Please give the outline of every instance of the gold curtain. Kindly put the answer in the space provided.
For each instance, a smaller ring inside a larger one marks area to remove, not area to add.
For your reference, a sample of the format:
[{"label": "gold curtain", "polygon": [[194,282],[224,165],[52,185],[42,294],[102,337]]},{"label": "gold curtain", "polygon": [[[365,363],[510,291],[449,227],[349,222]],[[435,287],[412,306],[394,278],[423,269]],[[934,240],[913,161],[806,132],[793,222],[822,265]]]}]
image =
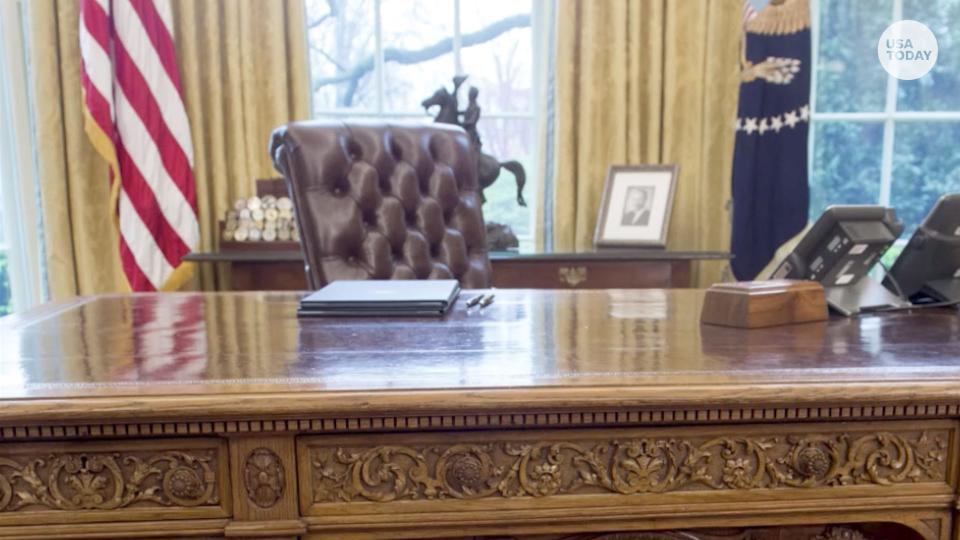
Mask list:
[{"label": "gold curtain", "polygon": [[[730,227],[726,204],[729,198],[739,75],[740,22],[742,3],[738,0],[561,0],[557,9],[556,122],[553,235],[554,250],[590,250],[608,165],[675,163],[680,167],[667,247],[676,250],[728,250]],[[722,263],[703,265],[693,281],[704,286],[720,278]]]},{"label": "gold curtain", "polygon": [[[197,179],[202,251],[215,250],[218,236],[218,222],[236,198],[254,195],[256,179],[276,176],[268,151],[269,136],[273,129],[292,120],[309,118],[309,79],[304,4],[302,0],[265,1],[261,0],[174,0],[176,39],[194,145],[194,172]],[[212,276],[203,274],[203,288],[213,288]]]},{"label": "gold curtain", "polygon": [[[254,179],[275,176],[267,150],[269,134],[276,125],[309,117],[309,97],[305,18],[302,0],[263,1],[259,0],[174,0],[173,5],[176,43],[193,142],[202,251],[216,249],[216,224],[235,198],[254,194]],[[36,133],[48,276],[51,298],[60,300],[74,295],[126,290],[125,280],[119,262],[116,234],[111,217],[107,166],[94,152],[84,132],[79,78],[78,3],[74,0],[35,0],[27,3],[30,29],[30,57],[36,107]],[[213,286],[213,275],[203,275],[204,286]]]}]

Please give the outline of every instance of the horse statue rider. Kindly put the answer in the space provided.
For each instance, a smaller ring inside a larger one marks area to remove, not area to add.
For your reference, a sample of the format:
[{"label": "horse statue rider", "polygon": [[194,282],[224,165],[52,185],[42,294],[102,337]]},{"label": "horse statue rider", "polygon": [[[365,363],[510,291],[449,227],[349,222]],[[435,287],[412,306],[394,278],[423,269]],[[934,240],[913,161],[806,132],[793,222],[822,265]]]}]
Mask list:
[{"label": "horse statue rider", "polygon": [[467,78],[466,74],[453,77],[453,93],[449,92],[445,87],[441,87],[430,97],[424,100],[421,104],[429,114],[431,107],[440,107],[434,118],[435,122],[462,126],[467,133],[478,156],[478,180],[480,185],[482,202],[486,201],[482,191],[489,187],[498,179],[501,168],[506,169],[514,175],[517,187],[517,204],[525,208],[526,204],[522,193],[526,179],[524,167],[516,160],[501,162],[492,156],[482,152],[482,142],[476,127],[481,114],[481,109],[477,102],[479,91],[476,87],[470,87],[468,94],[469,103],[466,109],[460,112],[457,95],[460,87]]}]

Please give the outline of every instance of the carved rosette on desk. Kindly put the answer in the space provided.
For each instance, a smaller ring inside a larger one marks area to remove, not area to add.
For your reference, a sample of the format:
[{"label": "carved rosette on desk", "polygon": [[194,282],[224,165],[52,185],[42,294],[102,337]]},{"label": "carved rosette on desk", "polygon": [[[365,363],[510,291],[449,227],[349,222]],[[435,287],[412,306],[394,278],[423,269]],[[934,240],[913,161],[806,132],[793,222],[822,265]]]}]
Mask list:
[{"label": "carved rosette on desk", "polygon": [[248,498],[252,503],[261,508],[271,508],[281,500],[285,489],[284,468],[281,460],[277,454],[268,448],[257,448],[250,453],[246,460],[244,469],[245,485]]},{"label": "carved rosette on desk", "polygon": [[430,445],[322,446],[319,441],[311,447],[309,457],[313,470],[313,502],[318,504],[342,502],[373,501],[539,497],[589,493],[641,494],[701,490],[739,490],[773,488],[826,488],[853,485],[883,485],[944,481],[949,433],[945,430],[930,432],[827,433],[806,435],[648,438],[597,440],[545,440],[541,442],[511,441]]}]

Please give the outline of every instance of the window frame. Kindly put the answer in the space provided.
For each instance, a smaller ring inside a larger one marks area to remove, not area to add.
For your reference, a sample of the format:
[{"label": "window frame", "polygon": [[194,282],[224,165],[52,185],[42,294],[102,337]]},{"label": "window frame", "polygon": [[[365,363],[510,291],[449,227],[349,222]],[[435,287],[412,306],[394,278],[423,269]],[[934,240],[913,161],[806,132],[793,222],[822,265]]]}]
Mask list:
[{"label": "window frame", "polygon": [[[384,106],[385,68],[381,7],[383,0],[373,0],[374,8],[374,67],[376,106],[375,110],[364,110],[328,108],[317,109],[313,107],[313,93],[311,89],[311,118],[400,118],[414,120],[428,120],[428,116],[421,112],[401,111],[387,111]],[[532,72],[531,94],[535,97],[531,101],[530,111],[524,112],[488,112],[484,110],[482,119],[491,121],[513,119],[530,120],[535,140],[539,131],[542,111],[536,104],[543,91],[543,82],[538,74],[538,67],[544,59],[544,49],[542,36],[546,8],[541,0],[531,0]],[[536,233],[541,207],[545,202],[540,200],[543,191],[537,184],[542,181],[547,181],[540,172],[543,165],[538,148],[533,148],[535,170],[527,172],[526,195],[534,187],[537,193],[527,197],[529,234],[518,235],[521,252],[536,250]],[[464,74],[462,63],[461,0],[453,0],[453,23],[452,50],[454,73]]]},{"label": "window frame", "polygon": [[0,184],[5,242],[0,248],[7,256],[13,312],[22,311],[47,300],[47,292],[43,275],[41,214],[39,210],[39,186],[36,161],[34,127],[31,120],[33,107],[30,91],[25,26],[25,0],[0,0],[0,70],[9,83],[0,86]]},{"label": "window frame", "polygon": [[[960,111],[898,111],[897,106],[899,79],[888,74],[885,95],[884,110],[873,112],[817,112],[817,86],[820,44],[819,38],[820,22],[820,0],[811,0],[811,30],[812,60],[811,67],[810,132],[808,142],[808,170],[813,171],[814,167],[816,124],[826,122],[842,122],[883,123],[882,149],[880,167],[881,174],[878,205],[889,206],[893,179],[893,161],[896,125],[900,123],[917,122],[960,122]],[[903,0],[892,0],[892,21],[903,20]],[[900,244],[907,241],[899,239]]]}]

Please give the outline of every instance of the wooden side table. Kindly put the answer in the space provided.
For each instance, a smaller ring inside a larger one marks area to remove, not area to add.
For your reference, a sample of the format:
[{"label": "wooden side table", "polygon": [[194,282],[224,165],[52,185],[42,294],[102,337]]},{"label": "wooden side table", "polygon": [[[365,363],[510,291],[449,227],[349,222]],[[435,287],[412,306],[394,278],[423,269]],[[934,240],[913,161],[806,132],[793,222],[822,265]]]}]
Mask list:
[{"label": "wooden side table", "polygon": [[[562,289],[567,288],[590,289],[619,288],[687,288],[691,286],[691,270],[694,262],[702,260],[726,260],[731,256],[725,252],[670,251],[652,250],[613,250],[597,252],[533,254],[519,254],[495,252],[490,255],[493,272],[493,286],[500,288]],[[307,289],[301,252],[293,250],[248,250],[244,251],[193,253],[185,258],[194,262],[229,264],[231,269],[231,289],[236,291],[259,290],[303,290]]]},{"label": "wooden side table", "polygon": [[500,288],[562,289],[567,288],[592,289],[617,288],[687,288],[691,286],[691,269],[694,262],[700,260],[722,260],[729,259],[730,254],[722,252],[675,252],[656,250],[618,250],[610,251],[521,255],[505,253],[490,254],[493,268],[493,286]]}]

